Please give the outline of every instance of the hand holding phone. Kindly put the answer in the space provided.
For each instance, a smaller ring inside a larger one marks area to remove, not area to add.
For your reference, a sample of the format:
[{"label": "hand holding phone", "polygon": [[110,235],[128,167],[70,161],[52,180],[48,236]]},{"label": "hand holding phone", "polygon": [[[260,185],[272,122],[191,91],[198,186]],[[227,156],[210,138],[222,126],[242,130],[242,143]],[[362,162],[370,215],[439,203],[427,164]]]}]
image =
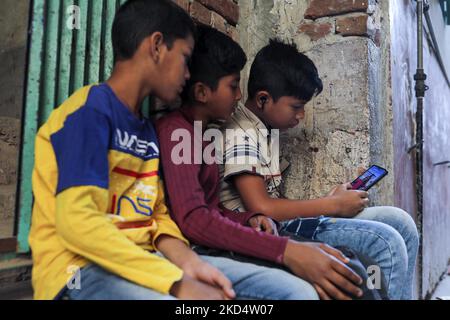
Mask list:
[{"label": "hand holding phone", "polygon": [[343,218],[352,218],[367,207],[369,203],[368,194],[366,191],[358,190],[352,190],[351,182],[350,183],[342,184],[333,189],[333,190],[329,195],[335,202],[334,211],[330,215]]},{"label": "hand holding phone", "polygon": [[361,175],[357,178],[351,183],[353,191],[354,190],[360,190],[367,191],[371,188],[376,184],[388,174],[387,170],[379,166],[375,165],[373,165]]}]

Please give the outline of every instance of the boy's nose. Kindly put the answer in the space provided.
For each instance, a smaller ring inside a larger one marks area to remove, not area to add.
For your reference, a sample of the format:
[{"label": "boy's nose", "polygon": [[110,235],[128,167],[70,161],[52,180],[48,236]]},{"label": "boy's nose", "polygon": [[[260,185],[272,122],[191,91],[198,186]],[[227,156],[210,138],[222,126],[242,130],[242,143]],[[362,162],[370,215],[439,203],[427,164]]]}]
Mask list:
[{"label": "boy's nose", "polygon": [[302,110],[297,113],[296,118],[297,120],[301,120],[305,118],[305,112],[303,108]]},{"label": "boy's nose", "polygon": [[238,101],[242,99],[242,93],[240,88],[238,88],[238,92],[236,96],[236,100]]}]

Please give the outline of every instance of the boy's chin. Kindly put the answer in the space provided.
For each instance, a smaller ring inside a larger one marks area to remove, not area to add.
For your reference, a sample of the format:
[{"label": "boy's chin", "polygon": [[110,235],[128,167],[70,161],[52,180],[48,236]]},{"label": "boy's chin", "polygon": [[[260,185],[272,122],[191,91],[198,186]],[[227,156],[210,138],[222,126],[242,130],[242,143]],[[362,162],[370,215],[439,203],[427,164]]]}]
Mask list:
[{"label": "boy's chin", "polygon": [[181,98],[179,94],[175,94],[175,95],[160,97],[159,99],[166,105],[170,105],[181,104]]},{"label": "boy's chin", "polygon": [[[281,132],[285,132],[288,131],[297,127],[297,125],[295,126],[287,126],[285,127],[279,128],[277,129]],[[272,129],[276,129],[278,128],[274,128]]]},{"label": "boy's chin", "polygon": [[226,118],[220,117],[222,118],[216,118],[215,117],[214,122],[221,124],[223,124],[227,122],[230,118],[231,117]]},{"label": "boy's chin", "polygon": [[219,115],[216,119],[215,117],[215,121],[220,123],[224,123],[231,119],[232,113],[229,113],[231,114],[220,116]]}]

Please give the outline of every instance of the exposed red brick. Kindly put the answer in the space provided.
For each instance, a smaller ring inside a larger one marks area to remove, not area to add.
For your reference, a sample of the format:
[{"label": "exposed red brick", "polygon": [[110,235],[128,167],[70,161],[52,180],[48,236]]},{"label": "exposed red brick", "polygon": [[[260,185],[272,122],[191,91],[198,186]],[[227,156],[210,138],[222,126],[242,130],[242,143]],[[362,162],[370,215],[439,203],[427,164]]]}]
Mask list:
[{"label": "exposed red brick", "polygon": [[366,12],[368,8],[368,0],[312,0],[309,7],[306,11],[305,18],[312,19],[316,19],[321,17],[330,16],[353,12]]},{"label": "exposed red brick", "polygon": [[224,33],[227,33],[227,23],[225,19],[221,16],[215,12],[211,12],[211,26]]},{"label": "exposed red brick", "polygon": [[189,7],[190,1],[188,0],[173,0],[176,4],[182,8],[187,12],[189,12]]},{"label": "exposed red brick", "polygon": [[231,24],[236,27],[239,17],[239,7],[236,3],[231,0],[195,0],[198,1],[208,8],[214,11],[223,17]]},{"label": "exposed red brick", "polygon": [[299,28],[299,32],[304,33],[309,36],[312,41],[315,41],[326,36],[327,35],[331,33],[332,27],[331,23],[324,23],[320,24],[316,23],[302,23]]},{"label": "exposed red brick", "polygon": [[360,15],[362,16],[350,17],[340,18],[336,20],[336,33],[340,34],[343,36],[368,36],[368,30],[367,25],[368,15]]},{"label": "exposed red brick", "polygon": [[211,21],[211,11],[204,6],[198,2],[194,1],[191,5],[190,8],[190,14],[192,18],[196,21],[206,25],[210,25]]}]

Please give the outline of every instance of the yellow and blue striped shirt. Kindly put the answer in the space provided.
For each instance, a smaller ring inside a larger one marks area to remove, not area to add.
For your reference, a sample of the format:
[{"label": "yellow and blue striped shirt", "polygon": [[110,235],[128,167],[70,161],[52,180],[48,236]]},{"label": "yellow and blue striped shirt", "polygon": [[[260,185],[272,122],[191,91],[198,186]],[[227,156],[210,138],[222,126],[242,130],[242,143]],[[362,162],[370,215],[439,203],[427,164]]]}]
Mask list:
[{"label": "yellow and blue striped shirt", "polygon": [[53,111],[48,120],[40,129],[37,135],[35,150],[35,165],[32,178],[34,201],[31,230],[29,238],[33,259],[32,281],[36,299],[53,299],[64,287],[71,277],[74,266],[80,268],[89,263],[93,263],[132,282],[167,294],[172,284],[182,278],[182,271],[167,260],[149,252],[155,250],[154,241],[163,233],[187,242],[174,222],[170,218],[164,199],[164,191],[159,171],[159,144],[151,121],[138,119],[117,97],[107,84],[83,87],[75,93],[58,108]]}]

